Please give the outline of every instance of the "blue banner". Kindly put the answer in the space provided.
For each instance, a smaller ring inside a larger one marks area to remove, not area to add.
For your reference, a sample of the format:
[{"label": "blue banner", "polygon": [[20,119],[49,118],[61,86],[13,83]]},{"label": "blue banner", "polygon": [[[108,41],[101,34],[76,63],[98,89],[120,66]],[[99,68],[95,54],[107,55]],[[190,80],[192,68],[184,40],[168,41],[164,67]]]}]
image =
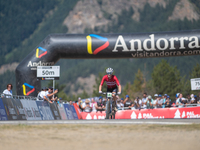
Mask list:
[{"label": "blue banner", "polygon": [[73,113],[69,104],[63,104],[67,115],[67,117],[69,120],[73,120],[74,118]]},{"label": "blue banner", "polygon": [[48,102],[44,101],[36,101],[36,103],[38,107],[38,109],[40,113],[42,120],[54,120],[54,118],[49,105]]},{"label": "blue banner", "polygon": [[78,119],[78,117],[75,109],[74,106],[70,105],[71,109],[74,119]]},{"label": "blue banner", "polygon": [[8,120],[5,109],[2,99],[0,97],[0,120]]}]

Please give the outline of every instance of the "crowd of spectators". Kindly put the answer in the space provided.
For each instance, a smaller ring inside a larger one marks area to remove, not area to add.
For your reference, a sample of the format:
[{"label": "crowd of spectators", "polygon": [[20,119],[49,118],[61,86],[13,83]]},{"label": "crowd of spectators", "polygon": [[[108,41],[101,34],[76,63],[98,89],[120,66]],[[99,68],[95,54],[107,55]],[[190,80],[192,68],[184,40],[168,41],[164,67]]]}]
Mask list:
[{"label": "crowd of spectators", "polygon": [[[140,97],[136,97],[135,99],[131,99],[128,94],[127,96],[126,94],[125,98],[121,98],[118,96],[117,95],[116,105],[118,110],[131,109],[151,109],[162,108],[179,107],[183,107],[200,106],[200,92],[198,96],[194,95],[195,94],[188,95],[185,97],[183,97],[182,93],[178,93],[176,94],[176,98],[175,100],[171,100],[170,96],[167,94],[162,95],[160,94],[154,94],[153,96],[149,95],[146,94],[148,93],[143,93],[143,95],[140,99]],[[94,98],[84,100],[86,101],[84,102],[82,101],[80,97],[79,98],[77,102],[78,105],[81,110],[85,112],[91,112],[104,111],[106,108],[106,103],[107,99],[100,96],[98,100],[96,101],[95,102]]]}]

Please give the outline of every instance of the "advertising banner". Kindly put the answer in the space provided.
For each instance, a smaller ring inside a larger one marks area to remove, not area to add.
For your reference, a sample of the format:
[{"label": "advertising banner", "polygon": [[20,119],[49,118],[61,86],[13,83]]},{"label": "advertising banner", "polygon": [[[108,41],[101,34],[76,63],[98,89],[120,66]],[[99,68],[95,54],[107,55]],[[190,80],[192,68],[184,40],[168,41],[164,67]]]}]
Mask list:
[{"label": "advertising banner", "polygon": [[78,106],[77,103],[73,103],[73,105],[75,109],[76,113],[78,117],[78,119],[82,119],[81,111]]},{"label": "advertising banner", "polygon": [[12,99],[12,101],[14,105],[14,107],[17,113],[17,120],[26,120],[26,117],[25,112],[21,103],[19,99]]},{"label": "advertising banner", "polygon": [[69,120],[73,120],[74,118],[71,108],[69,105],[70,104],[63,104],[68,118]]},{"label": "advertising banner", "polygon": [[22,99],[24,100],[20,100],[23,106],[26,116],[27,120],[41,120],[41,117],[37,106],[35,101],[31,100]]},{"label": "advertising banner", "polygon": [[63,105],[64,104],[59,103],[58,107],[60,115],[62,120],[67,120],[68,119],[66,113],[65,109]]},{"label": "advertising banner", "polygon": [[74,106],[70,105],[68,105],[72,108],[71,109],[74,119],[78,119],[78,117],[75,109]]},{"label": "advertising banner", "polygon": [[4,105],[7,117],[8,120],[17,120],[18,118],[18,114],[17,113],[14,105],[11,98],[1,98]]},{"label": "advertising banner", "polygon": [[193,78],[195,79],[190,79],[191,83],[191,90],[200,90],[200,78]]},{"label": "advertising banner", "polygon": [[39,113],[40,111],[41,119],[44,120],[54,120],[53,114],[52,113],[48,102],[44,101],[36,101],[36,103],[38,107]]},{"label": "advertising banner", "polygon": [[61,117],[56,103],[49,103],[49,105],[55,120],[61,120]]},{"label": "advertising banner", "polygon": [[[123,110],[117,111],[116,116],[115,114],[115,119],[165,119],[176,118],[174,119],[181,118],[200,118],[200,106],[196,107],[192,107],[174,108],[166,108],[150,109],[132,110]],[[104,119],[106,114],[104,113],[106,112],[92,112],[90,113],[82,112],[82,119]]]},{"label": "advertising banner", "polygon": [[2,99],[0,97],[0,121],[3,120],[8,120],[7,117],[4,105]]}]

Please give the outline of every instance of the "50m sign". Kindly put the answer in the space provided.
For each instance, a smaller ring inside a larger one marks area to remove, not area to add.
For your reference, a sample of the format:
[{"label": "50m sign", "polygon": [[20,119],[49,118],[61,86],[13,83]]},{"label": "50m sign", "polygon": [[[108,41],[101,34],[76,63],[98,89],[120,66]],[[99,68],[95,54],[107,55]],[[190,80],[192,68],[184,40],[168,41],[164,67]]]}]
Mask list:
[{"label": "50m sign", "polygon": [[60,66],[38,66],[37,69],[37,77],[40,78],[59,78],[60,76]]}]

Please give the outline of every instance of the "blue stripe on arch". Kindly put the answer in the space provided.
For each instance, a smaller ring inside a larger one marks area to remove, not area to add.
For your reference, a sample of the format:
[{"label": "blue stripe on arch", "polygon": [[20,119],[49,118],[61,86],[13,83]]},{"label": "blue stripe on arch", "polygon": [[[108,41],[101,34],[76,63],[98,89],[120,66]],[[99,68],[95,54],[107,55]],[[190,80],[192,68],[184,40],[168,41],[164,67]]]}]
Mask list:
[{"label": "blue stripe on arch", "polygon": [[24,85],[30,87],[30,88],[34,88],[35,87],[26,83],[24,83]]},{"label": "blue stripe on arch", "polygon": [[47,50],[41,47],[39,47],[37,48],[43,51],[45,51]]},{"label": "blue stripe on arch", "polygon": [[107,40],[108,42],[108,39],[95,34],[91,34],[88,36],[94,37],[106,42]]}]

